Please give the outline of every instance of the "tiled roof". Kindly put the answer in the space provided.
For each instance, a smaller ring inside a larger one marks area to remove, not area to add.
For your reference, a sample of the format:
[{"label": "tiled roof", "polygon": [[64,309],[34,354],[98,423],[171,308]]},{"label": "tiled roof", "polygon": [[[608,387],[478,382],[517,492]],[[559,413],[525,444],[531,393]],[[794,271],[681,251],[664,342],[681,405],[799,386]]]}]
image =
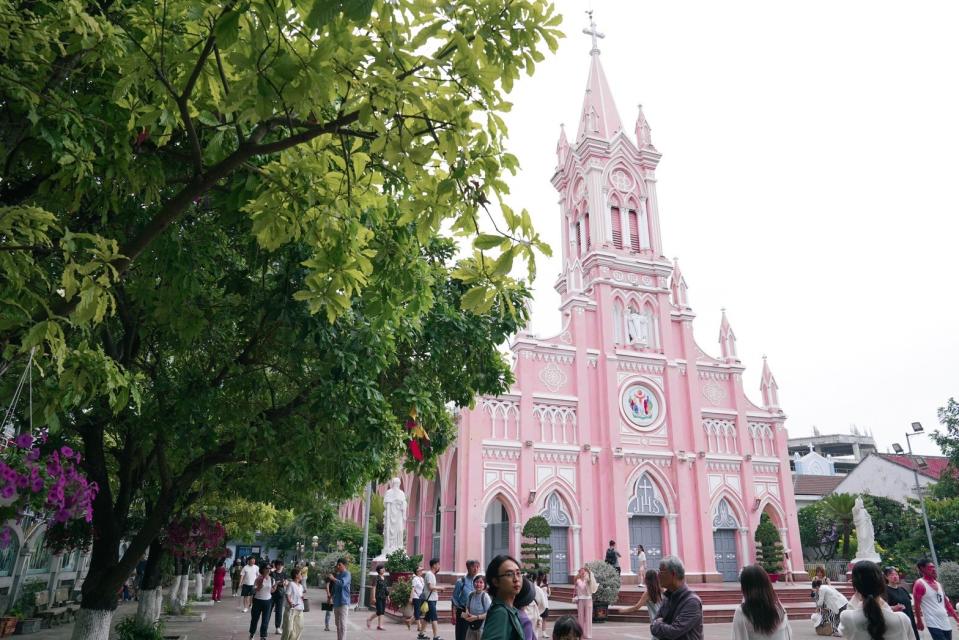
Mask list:
[{"label": "tiled roof", "polygon": [[[918,467],[919,474],[926,476],[934,480],[938,480],[942,474],[947,469],[949,462],[949,457],[924,455],[916,457],[922,457],[926,462],[925,466]],[[913,471],[917,468],[914,458],[908,455],[890,454],[872,454]]]},{"label": "tiled roof", "polygon": [[794,484],[794,493],[797,495],[815,495],[824,496],[832,493],[837,486],[847,477],[843,475],[823,476],[825,475],[795,475],[793,480]]}]

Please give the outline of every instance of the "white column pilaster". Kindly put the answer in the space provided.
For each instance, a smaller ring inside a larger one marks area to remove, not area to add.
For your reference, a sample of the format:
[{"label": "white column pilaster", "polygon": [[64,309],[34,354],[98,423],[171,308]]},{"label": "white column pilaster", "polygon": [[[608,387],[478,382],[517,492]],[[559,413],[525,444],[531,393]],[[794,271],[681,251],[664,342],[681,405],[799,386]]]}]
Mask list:
[{"label": "white column pilaster", "polygon": [[573,554],[573,567],[570,567],[570,573],[574,575],[582,565],[581,557],[582,559],[581,525],[572,525],[570,528],[572,532],[572,536],[573,542],[572,546]]},{"label": "white column pilaster", "polygon": [[750,556],[749,537],[750,529],[747,527],[742,527],[739,529],[740,535],[740,543],[741,547],[740,558],[740,568],[752,563],[752,557]]},{"label": "white column pilaster", "polygon": [[671,513],[666,515],[669,544],[669,554],[672,555],[679,556],[680,552],[678,545],[676,519],[677,521],[677,513]]}]

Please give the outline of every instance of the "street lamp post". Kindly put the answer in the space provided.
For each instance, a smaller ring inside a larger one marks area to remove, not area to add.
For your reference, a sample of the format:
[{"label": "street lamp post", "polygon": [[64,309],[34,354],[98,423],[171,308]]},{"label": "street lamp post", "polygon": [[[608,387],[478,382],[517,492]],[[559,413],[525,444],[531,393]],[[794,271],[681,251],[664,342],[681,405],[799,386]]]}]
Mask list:
[{"label": "street lamp post", "polygon": [[316,535],[314,535],[311,540],[312,552],[312,561],[315,563],[316,554],[319,542],[319,537]]},{"label": "street lamp post", "polygon": [[[922,489],[920,485],[918,472],[919,464],[913,454],[910,438],[918,435],[923,434],[924,430],[920,422],[914,422],[910,424],[914,432],[905,434],[907,442],[908,454],[913,462],[913,469],[915,484],[915,490],[919,499],[924,526],[933,563],[938,571],[939,564],[931,532]],[[893,443],[893,447],[896,453],[902,454],[904,449],[897,443]]]}]

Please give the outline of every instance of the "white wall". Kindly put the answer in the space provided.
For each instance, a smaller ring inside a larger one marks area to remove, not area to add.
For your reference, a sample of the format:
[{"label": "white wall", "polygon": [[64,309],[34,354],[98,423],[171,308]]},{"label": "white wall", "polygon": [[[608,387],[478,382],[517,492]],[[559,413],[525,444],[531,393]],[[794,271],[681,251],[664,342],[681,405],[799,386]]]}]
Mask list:
[{"label": "white wall", "polygon": [[[888,461],[876,456],[869,456],[860,463],[836,488],[834,492],[856,494],[863,493],[890,498],[905,503],[908,498],[915,498],[915,477],[913,471],[894,463]],[[924,487],[933,484],[933,480],[919,473],[919,484]]]}]

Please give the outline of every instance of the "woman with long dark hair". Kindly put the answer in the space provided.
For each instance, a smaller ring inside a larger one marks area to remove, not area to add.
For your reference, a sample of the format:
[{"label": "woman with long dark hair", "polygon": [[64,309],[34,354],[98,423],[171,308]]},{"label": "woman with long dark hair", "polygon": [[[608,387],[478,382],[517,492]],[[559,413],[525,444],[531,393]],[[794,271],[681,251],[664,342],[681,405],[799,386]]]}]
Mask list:
[{"label": "woman with long dark hair", "polygon": [[910,640],[913,632],[908,618],[903,612],[893,612],[882,598],[886,591],[886,583],[882,572],[877,564],[869,561],[858,561],[852,569],[852,585],[862,601],[861,609],[848,609],[840,614],[840,628],[843,636],[851,640]]},{"label": "woman with long dark hair", "polygon": [[493,558],[486,569],[487,587],[492,599],[492,604],[487,613],[481,640],[524,640],[524,633],[514,602],[523,585],[523,575],[518,562],[509,555],[500,555]]},{"label": "woman with long dark hair", "polygon": [[788,640],[791,636],[791,631],[785,611],[778,598],[766,571],[758,565],[751,565],[743,568],[740,577],[741,590],[743,595],[743,601],[736,609],[733,620],[733,640],[753,640],[758,638],[778,640]]},{"label": "woman with long dark hair", "polygon": [[644,580],[645,590],[637,603],[629,607],[619,610],[619,613],[633,613],[646,606],[649,615],[650,621],[655,620],[664,599],[663,592],[658,577],[658,571],[654,570],[647,570],[644,575]]}]

